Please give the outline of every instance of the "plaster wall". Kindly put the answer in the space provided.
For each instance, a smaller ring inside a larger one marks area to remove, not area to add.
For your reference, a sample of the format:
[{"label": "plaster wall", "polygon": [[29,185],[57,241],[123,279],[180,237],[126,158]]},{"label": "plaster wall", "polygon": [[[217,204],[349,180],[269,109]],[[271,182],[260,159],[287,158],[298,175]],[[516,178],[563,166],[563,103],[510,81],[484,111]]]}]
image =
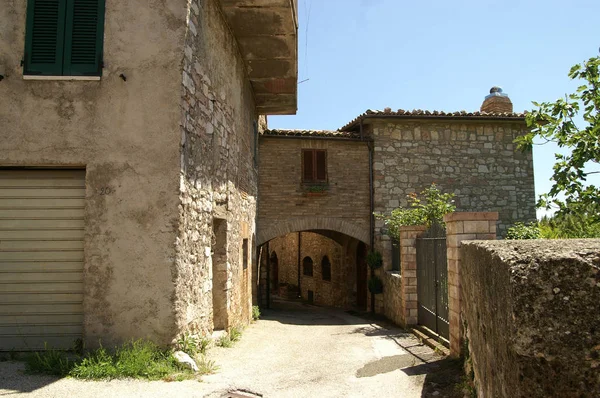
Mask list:
[{"label": "plaster wall", "polygon": [[[169,342],[174,335],[173,286],[173,269],[178,218],[180,118],[181,64],[186,26],[186,0],[152,0],[106,1],[104,56],[105,65],[101,81],[23,81],[20,62],[23,57],[26,8],[26,0],[5,1],[0,8],[0,62],[5,68],[5,78],[0,84],[0,167],[74,167],[86,169],[84,300],[84,334],[89,347],[101,340],[103,344],[134,337],[149,337],[160,343]],[[125,74],[127,81],[120,79],[119,74]]]}]

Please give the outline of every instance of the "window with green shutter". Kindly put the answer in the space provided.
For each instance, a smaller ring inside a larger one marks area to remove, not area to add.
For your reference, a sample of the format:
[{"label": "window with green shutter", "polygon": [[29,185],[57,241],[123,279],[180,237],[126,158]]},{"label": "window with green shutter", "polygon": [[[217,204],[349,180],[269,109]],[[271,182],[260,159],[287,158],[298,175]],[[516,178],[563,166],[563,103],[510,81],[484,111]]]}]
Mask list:
[{"label": "window with green shutter", "polygon": [[105,0],[28,0],[24,66],[24,75],[73,76],[101,76],[102,68],[103,31],[104,22]]}]

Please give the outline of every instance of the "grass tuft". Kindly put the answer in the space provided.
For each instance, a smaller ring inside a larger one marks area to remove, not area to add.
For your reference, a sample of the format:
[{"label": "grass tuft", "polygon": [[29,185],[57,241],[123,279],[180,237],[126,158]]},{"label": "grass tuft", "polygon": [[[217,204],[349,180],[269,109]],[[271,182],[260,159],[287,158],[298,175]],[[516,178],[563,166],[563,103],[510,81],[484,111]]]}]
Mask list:
[{"label": "grass tuft", "polygon": [[188,355],[193,356],[197,354],[205,354],[211,342],[212,341],[208,338],[190,334],[183,334],[179,339],[176,344],[177,349],[187,353]]},{"label": "grass tuft", "polygon": [[42,374],[46,374],[56,376],[66,376],[76,366],[76,362],[68,358],[65,352],[53,349],[49,349],[46,345],[45,351],[32,353],[32,354],[26,357],[26,371],[33,374],[37,373]]},{"label": "grass tuft", "polygon": [[255,322],[256,321],[260,318],[261,314],[259,306],[253,306],[252,309],[252,318]]},{"label": "grass tuft", "polygon": [[229,335],[223,335],[217,340],[216,345],[220,347],[227,348],[228,348],[232,347],[233,343],[230,338]]},{"label": "grass tuft", "polygon": [[212,374],[216,373],[219,369],[219,367],[214,360],[207,359],[205,355],[197,355],[193,358],[197,364],[199,369],[199,373],[202,375]]},{"label": "grass tuft", "polygon": [[69,360],[66,352],[48,349],[40,353],[35,353],[29,357],[26,364],[28,372],[48,374],[59,376],[70,376],[75,378],[95,380],[104,379],[131,378],[154,380],[167,379],[179,380],[193,377],[193,372],[179,364],[168,349],[163,349],[148,340],[136,340],[124,344],[117,348],[112,353],[101,347],[76,360]]}]

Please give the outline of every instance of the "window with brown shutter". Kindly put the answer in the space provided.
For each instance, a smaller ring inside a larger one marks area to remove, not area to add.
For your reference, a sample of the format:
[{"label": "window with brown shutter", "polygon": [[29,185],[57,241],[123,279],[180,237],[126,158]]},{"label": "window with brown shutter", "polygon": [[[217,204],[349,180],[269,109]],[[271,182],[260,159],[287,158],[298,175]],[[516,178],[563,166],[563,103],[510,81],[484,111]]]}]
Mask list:
[{"label": "window with brown shutter", "polygon": [[327,154],[326,150],[306,149],[302,149],[302,181],[310,183],[327,183]]}]

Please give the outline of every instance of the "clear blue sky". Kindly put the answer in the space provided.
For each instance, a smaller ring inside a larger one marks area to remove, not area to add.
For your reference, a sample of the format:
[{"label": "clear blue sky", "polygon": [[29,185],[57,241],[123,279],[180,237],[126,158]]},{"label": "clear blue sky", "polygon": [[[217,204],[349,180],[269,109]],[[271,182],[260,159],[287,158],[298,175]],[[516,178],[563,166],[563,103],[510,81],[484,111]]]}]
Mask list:
[{"label": "clear blue sky", "polygon": [[[312,129],[337,129],[368,109],[420,109],[452,111],[460,110],[477,111],[492,85],[500,85],[513,101],[515,112],[532,109],[531,101],[553,101],[576,88],[577,84],[569,79],[567,74],[571,66],[598,54],[600,43],[600,0],[477,0],[430,0],[414,1],[392,0],[297,0],[299,11],[299,81],[311,79],[299,85],[298,115],[269,117],[269,128]],[[536,195],[549,191],[556,147],[544,146],[534,148]]]}]

